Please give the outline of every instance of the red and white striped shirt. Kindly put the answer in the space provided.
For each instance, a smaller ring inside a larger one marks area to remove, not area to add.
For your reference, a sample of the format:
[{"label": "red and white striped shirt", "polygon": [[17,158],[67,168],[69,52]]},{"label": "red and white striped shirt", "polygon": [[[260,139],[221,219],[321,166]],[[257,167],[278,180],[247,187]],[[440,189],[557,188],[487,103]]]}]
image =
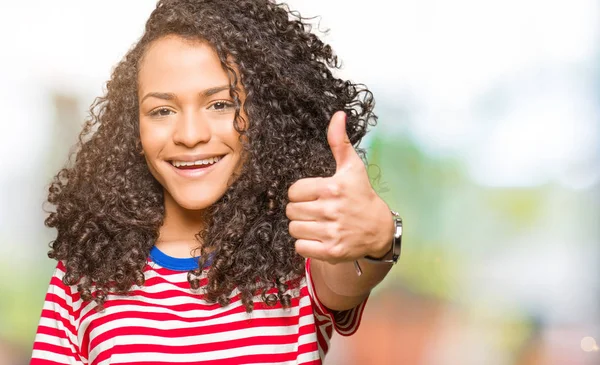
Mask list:
[{"label": "red and white striped shirt", "polygon": [[[108,295],[102,313],[94,310],[95,302],[82,302],[75,286],[66,286],[62,282],[66,267],[59,262],[49,286],[34,344],[31,364],[87,364],[94,365],[135,363],[144,365],[177,364],[213,365],[222,364],[321,364],[327,351],[334,327],[341,335],[351,335],[358,328],[366,300],[355,308],[335,315],[321,304],[315,294],[310,273],[309,259],[306,260],[306,274],[298,289],[289,291],[292,296],[291,308],[283,309],[279,303],[274,307],[266,306],[259,297],[255,297],[254,312],[247,314],[236,289],[231,296],[231,303],[225,307],[204,301],[201,295],[191,290],[187,278],[187,272],[197,266],[197,260],[171,258],[154,247],[144,271],[146,280],[144,287],[134,287],[130,295]],[[207,279],[203,276],[200,283],[205,284]]]}]

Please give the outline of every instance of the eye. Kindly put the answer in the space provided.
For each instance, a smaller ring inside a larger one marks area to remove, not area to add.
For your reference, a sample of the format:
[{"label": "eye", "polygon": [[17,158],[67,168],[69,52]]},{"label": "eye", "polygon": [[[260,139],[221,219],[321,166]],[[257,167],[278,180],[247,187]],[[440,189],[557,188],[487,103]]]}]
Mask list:
[{"label": "eye", "polygon": [[208,109],[212,109],[218,111],[225,111],[229,109],[234,107],[234,104],[228,101],[222,100],[215,102],[214,103],[210,105]]},{"label": "eye", "polygon": [[149,113],[150,116],[157,117],[165,117],[170,115],[175,112],[171,111],[173,110],[166,108],[163,107],[155,109]]}]

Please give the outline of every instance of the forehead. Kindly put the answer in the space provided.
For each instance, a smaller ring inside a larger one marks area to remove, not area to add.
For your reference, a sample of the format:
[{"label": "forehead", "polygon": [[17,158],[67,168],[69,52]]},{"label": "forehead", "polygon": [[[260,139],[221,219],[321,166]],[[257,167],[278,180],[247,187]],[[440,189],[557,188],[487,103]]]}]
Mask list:
[{"label": "forehead", "polygon": [[140,93],[147,91],[155,91],[180,93],[189,92],[196,92],[203,89],[229,84],[229,79],[223,67],[215,50],[207,43],[200,40],[190,40],[174,35],[170,35],[155,40],[149,46],[140,62],[138,81]]}]

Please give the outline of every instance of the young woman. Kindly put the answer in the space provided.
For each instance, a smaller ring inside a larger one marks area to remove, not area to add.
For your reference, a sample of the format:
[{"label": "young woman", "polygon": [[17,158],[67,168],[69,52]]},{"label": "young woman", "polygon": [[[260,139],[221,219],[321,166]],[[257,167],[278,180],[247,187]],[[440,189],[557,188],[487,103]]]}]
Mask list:
[{"label": "young woman", "polygon": [[55,208],[45,222],[59,231],[48,256],[59,261],[45,301],[33,351],[32,364],[266,364],[321,364],[334,328],[344,336],[356,331],[369,291],[384,278],[391,265],[367,261],[363,257],[390,258],[396,225],[388,207],[372,189],[363,163],[364,151],[357,147],[368,125],[376,123],[371,92],[352,83],[335,78],[329,68],[338,66],[330,47],[311,34],[301,18],[291,18],[286,7],[264,0],[161,0],[147,22],[143,37],[115,68],[105,94],[93,104],[73,162],[58,173],[49,189],[49,201]]}]

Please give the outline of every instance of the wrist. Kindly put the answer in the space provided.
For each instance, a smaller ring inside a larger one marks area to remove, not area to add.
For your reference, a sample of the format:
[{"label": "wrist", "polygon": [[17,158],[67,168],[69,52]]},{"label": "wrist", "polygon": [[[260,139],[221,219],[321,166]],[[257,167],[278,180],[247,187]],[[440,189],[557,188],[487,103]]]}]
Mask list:
[{"label": "wrist", "polygon": [[380,232],[382,237],[378,241],[378,245],[372,245],[373,249],[368,252],[365,256],[377,259],[383,259],[392,254],[393,249],[393,245],[395,230],[396,229],[395,225],[394,216],[390,214],[390,210],[386,208],[385,213],[382,223]]},{"label": "wrist", "polygon": [[[391,250],[383,257],[375,257],[368,255],[362,258],[365,260],[378,263],[389,263],[396,264],[400,258],[403,226],[402,219],[397,212],[391,211],[392,219],[394,226],[394,230],[391,241]],[[362,271],[358,262],[358,260],[353,262],[358,276],[362,276]]]}]

